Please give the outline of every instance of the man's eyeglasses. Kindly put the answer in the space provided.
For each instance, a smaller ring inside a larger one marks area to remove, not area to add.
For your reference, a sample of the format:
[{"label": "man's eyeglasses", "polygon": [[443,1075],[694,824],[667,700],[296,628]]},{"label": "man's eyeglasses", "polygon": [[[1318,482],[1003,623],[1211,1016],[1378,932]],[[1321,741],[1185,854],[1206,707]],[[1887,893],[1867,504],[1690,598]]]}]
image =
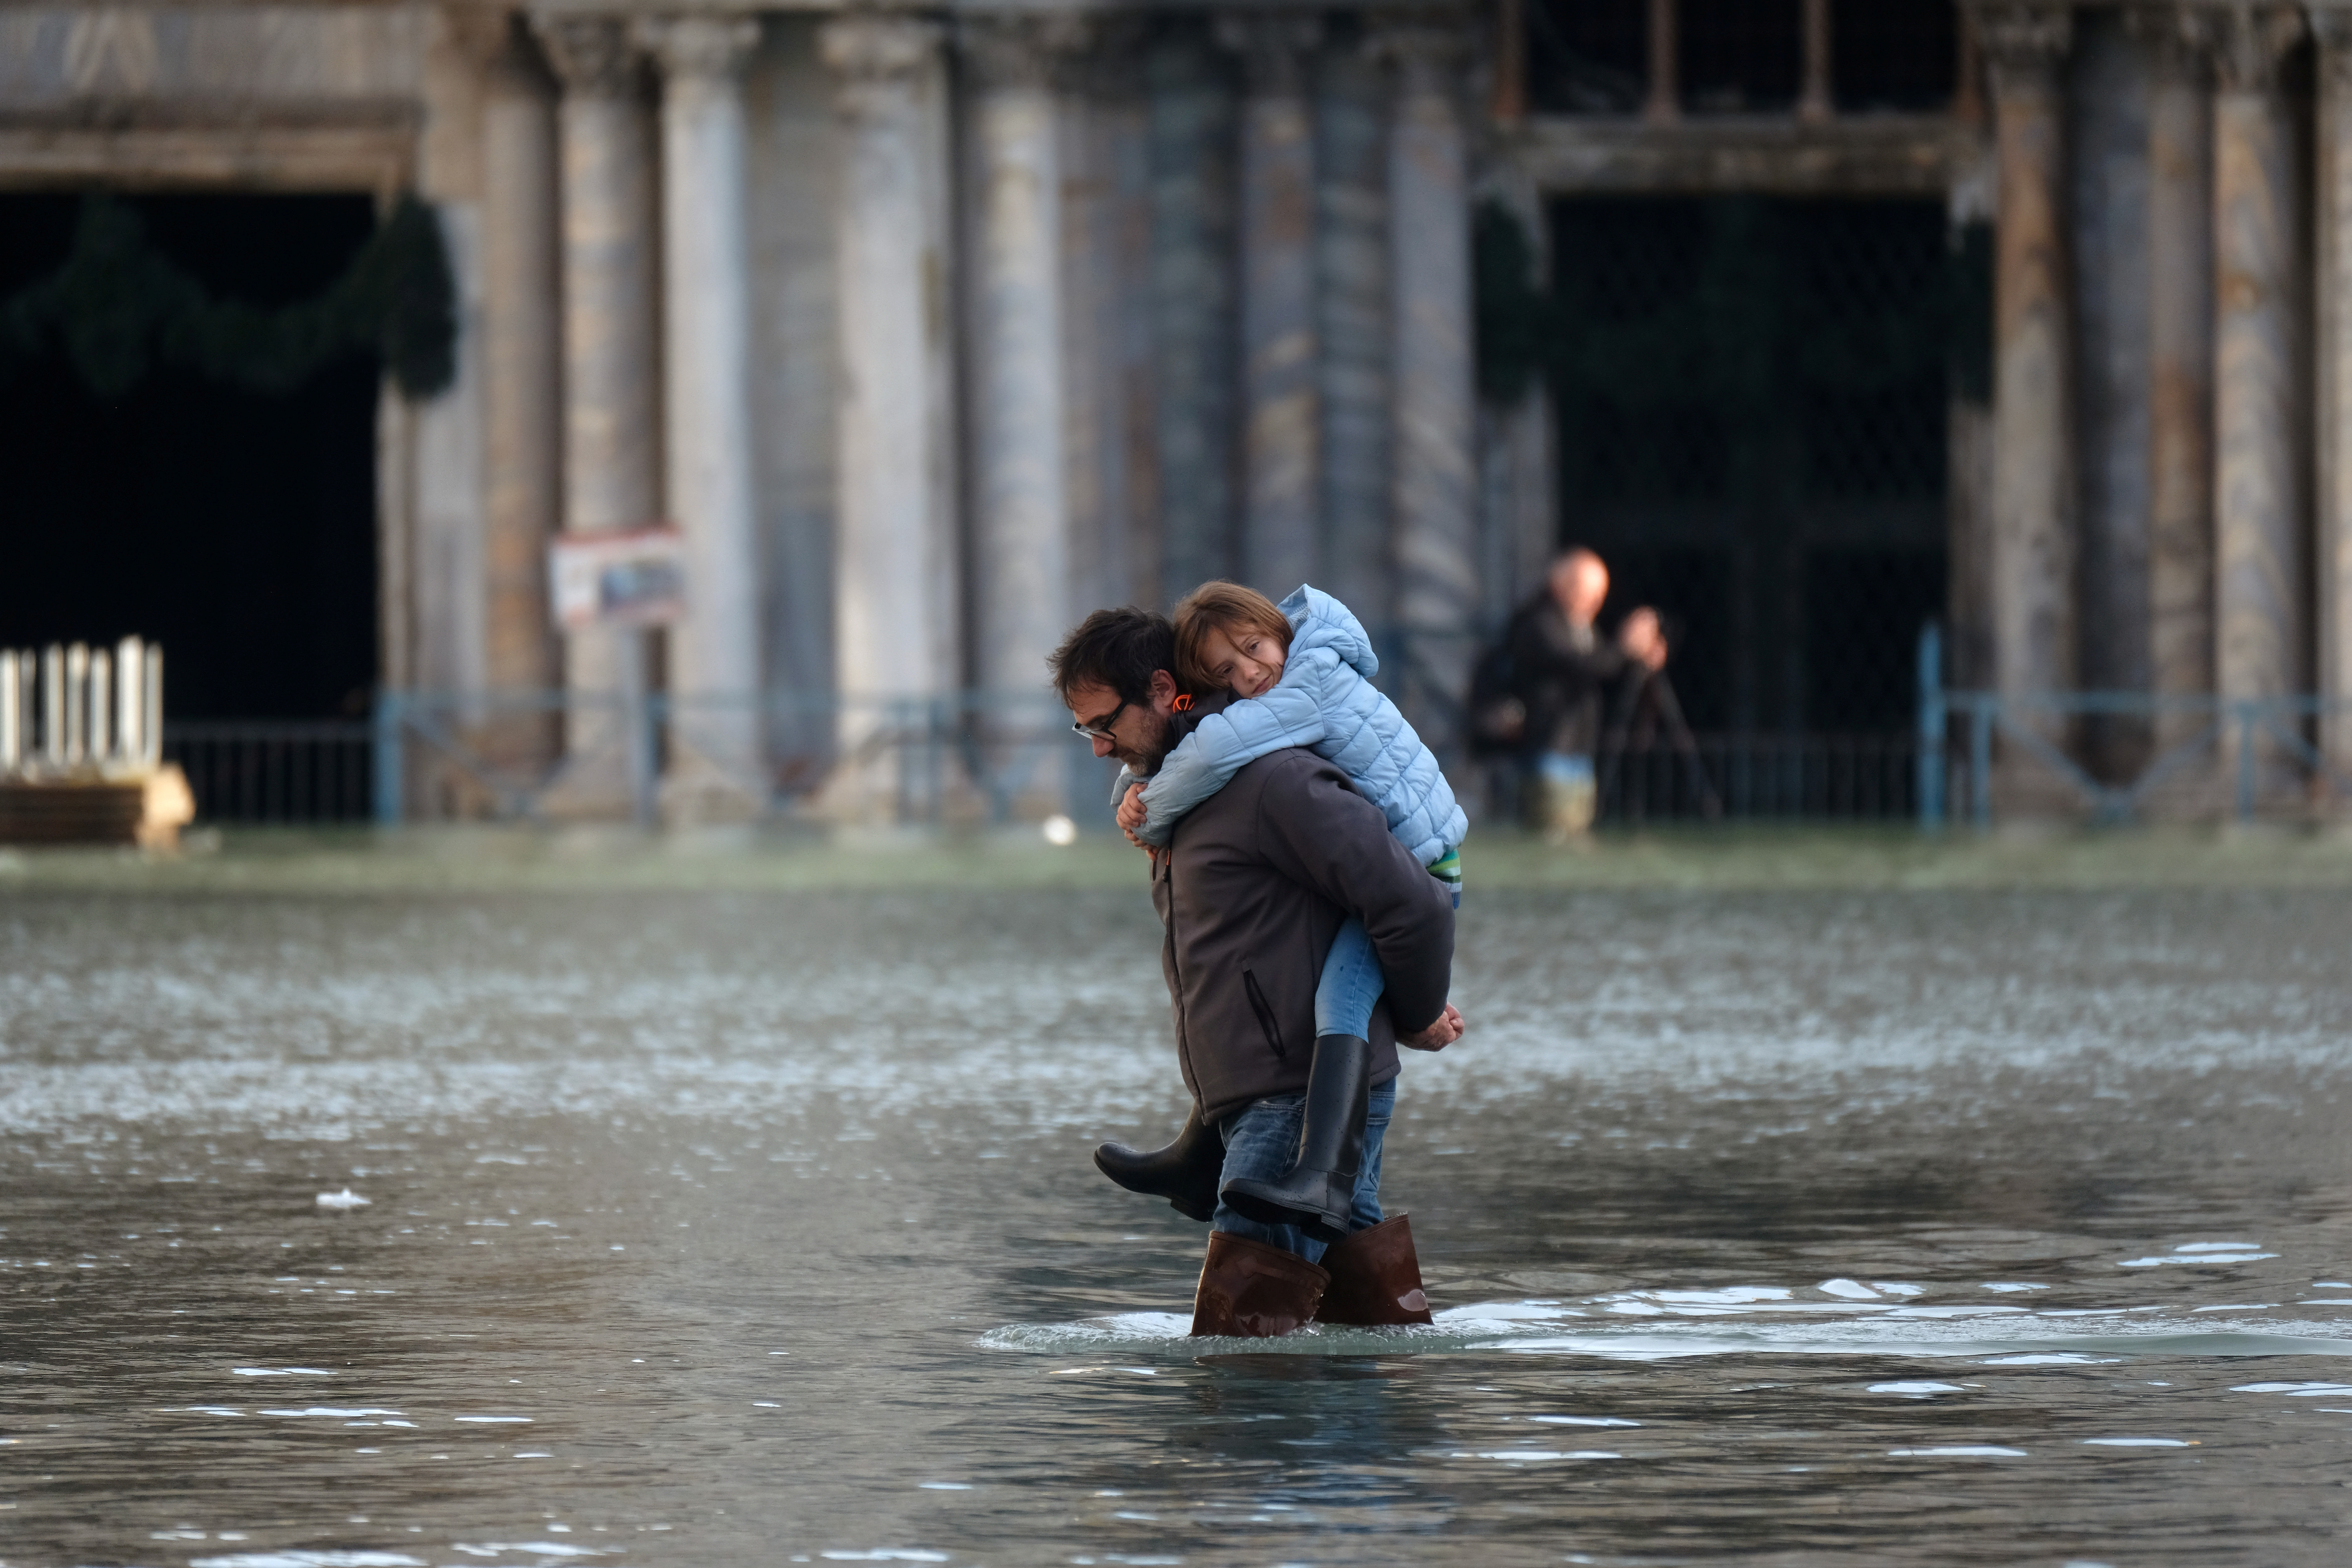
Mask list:
[{"label": "man's eyeglasses", "polygon": [[1111,730],[1127,707],[1132,705],[1127,700],[1123,700],[1107,715],[1091,722],[1073,719],[1072,731],[1076,735],[1090,740],[1117,741]]}]

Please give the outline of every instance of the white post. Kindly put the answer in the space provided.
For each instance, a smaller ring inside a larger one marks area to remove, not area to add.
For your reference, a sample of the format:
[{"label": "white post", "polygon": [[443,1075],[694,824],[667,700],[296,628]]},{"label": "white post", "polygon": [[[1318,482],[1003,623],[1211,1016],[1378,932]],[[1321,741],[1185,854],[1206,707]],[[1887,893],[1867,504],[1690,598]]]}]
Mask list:
[{"label": "white post", "polygon": [[41,747],[45,762],[52,767],[62,767],[65,762],[66,734],[64,721],[66,682],[66,656],[61,645],[50,644],[43,650],[41,661]]},{"label": "white post", "polygon": [[63,762],[76,765],[87,758],[86,700],[89,673],[89,649],[85,644],[76,642],[66,650],[63,675]]},{"label": "white post", "polygon": [[112,762],[116,753],[112,706],[112,673],[110,655],[102,647],[91,651],[89,668],[88,728],[89,736],[88,753],[90,760],[101,767]]},{"label": "white post", "polygon": [[120,736],[119,752],[123,762],[136,763],[143,760],[145,751],[144,713],[142,687],[144,671],[144,657],[141,639],[134,636],[122,638],[116,650],[117,701],[117,721]]},{"label": "white post", "polygon": [[163,731],[163,668],[164,656],[160,646],[146,647],[142,687],[143,710],[142,729],[145,745],[143,763],[149,769],[160,765]]},{"label": "white post", "polygon": [[14,774],[21,765],[22,740],[18,655],[13,650],[0,651],[0,775]]}]

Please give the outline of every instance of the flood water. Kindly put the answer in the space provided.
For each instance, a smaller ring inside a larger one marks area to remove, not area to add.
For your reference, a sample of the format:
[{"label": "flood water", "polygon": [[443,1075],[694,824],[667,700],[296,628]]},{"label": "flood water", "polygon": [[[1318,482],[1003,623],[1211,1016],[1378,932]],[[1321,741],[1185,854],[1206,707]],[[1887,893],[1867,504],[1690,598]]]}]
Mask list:
[{"label": "flood water", "polygon": [[1183,1338],[1203,1230],[1096,1175],[1092,1142],[1171,1133],[1183,1115],[1144,889],[162,896],[20,889],[0,898],[0,1563],[278,1568],[823,1563],[2336,1564],[2352,1519],[2352,894],[2308,892],[1476,892],[1474,875],[1455,990],[1474,1033],[1444,1057],[1408,1059],[1383,1195],[1412,1215],[1440,1321],[1431,1330],[1315,1331],[1276,1343]]}]

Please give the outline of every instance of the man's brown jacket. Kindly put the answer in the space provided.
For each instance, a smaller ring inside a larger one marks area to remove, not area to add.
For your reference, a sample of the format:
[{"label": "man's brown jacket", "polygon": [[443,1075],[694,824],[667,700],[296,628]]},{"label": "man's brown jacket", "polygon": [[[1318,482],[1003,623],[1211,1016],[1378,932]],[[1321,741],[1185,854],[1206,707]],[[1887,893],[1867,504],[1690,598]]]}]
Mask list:
[{"label": "man's brown jacket", "polygon": [[1347,913],[1362,919],[1385,973],[1386,991],[1370,1026],[1375,1086],[1396,1077],[1398,1027],[1415,1033],[1438,1018],[1447,998],[1454,917],[1449,892],[1390,835],[1381,811],[1352,790],[1341,771],[1306,750],[1287,750],[1258,758],[1180,822],[1153,867],[1153,901],[1164,925],[1163,968],[1170,987],[1181,1072],[1205,1119],[1218,1121],[1261,1097],[1304,1090],[1312,1055],[1315,994],[1324,958]]}]

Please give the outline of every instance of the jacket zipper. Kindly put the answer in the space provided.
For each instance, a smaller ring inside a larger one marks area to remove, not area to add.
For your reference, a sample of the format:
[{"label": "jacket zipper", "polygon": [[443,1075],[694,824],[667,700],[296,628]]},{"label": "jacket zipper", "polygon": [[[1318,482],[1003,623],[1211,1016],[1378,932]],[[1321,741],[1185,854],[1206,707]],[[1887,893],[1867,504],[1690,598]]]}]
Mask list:
[{"label": "jacket zipper", "polygon": [[1244,986],[1248,1000],[1269,1046],[1277,1059],[1286,1059],[1286,1051],[1276,1016],[1261,990],[1252,969],[1245,967],[1244,973]]}]

